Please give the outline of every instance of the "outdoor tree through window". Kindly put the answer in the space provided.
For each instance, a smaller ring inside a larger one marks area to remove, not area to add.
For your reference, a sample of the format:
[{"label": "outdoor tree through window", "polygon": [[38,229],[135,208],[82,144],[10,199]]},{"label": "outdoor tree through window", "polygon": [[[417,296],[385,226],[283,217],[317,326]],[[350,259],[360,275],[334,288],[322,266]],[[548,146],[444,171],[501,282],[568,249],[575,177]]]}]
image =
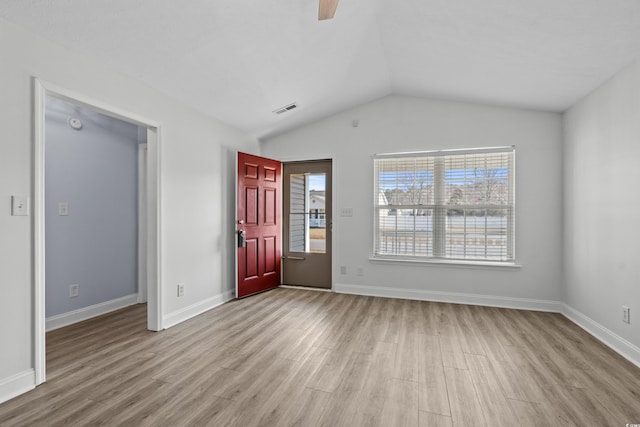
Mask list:
[{"label": "outdoor tree through window", "polygon": [[374,157],[375,215],[374,257],[387,258],[423,258],[514,262],[514,147],[502,147],[470,150],[456,150],[396,155],[379,155]]}]

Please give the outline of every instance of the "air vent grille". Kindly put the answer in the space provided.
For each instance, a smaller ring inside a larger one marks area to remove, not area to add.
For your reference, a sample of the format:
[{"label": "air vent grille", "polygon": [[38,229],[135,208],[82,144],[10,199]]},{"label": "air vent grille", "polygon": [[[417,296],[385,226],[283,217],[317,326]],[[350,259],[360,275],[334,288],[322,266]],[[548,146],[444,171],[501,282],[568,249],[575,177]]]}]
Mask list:
[{"label": "air vent grille", "polygon": [[297,108],[297,104],[296,103],[292,103],[290,104],[285,106],[277,109],[273,111],[273,113],[278,114],[282,114],[293,109]]}]

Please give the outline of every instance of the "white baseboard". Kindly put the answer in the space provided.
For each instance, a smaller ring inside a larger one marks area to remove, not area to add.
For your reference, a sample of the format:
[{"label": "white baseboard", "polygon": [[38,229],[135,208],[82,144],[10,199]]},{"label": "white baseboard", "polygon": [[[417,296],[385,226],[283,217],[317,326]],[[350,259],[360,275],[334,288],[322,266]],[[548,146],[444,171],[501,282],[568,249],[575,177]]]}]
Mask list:
[{"label": "white baseboard", "polygon": [[348,284],[334,284],[333,290],[338,293],[406,299],[485,306],[539,311],[558,312],[562,312],[563,304],[557,301],[542,300],[471,294],[410,289],[400,288],[379,287]]},{"label": "white baseboard", "polygon": [[46,332],[98,316],[132,305],[137,304],[138,294],[133,294],[127,296],[108,301],[58,315],[52,316],[46,319]]},{"label": "white baseboard", "polygon": [[214,308],[234,298],[235,294],[235,290],[230,290],[224,292],[224,293],[197,303],[174,312],[164,316],[163,321],[163,327],[166,329],[185,321]]},{"label": "white baseboard", "polygon": [[329,292],[329,293],[333,292],[333,290],[329,288],[320,288],[308,286],[287,285],[281,285],[278,287],[283,288],[294,289],[321,292]]},{"label": "white baseboard", "polygon": [[582,313],[566,304],[563,304],[563,309],[562,314],[570,320],[629,361],[640,368],[640,348],[610,330]]},{"label": "white baseboard", "polygon": [[34,369],[29,369],[29,370],[22,372],[2,380],[0,380],[0,404],[14,398],[35,388],[35,373]]}]

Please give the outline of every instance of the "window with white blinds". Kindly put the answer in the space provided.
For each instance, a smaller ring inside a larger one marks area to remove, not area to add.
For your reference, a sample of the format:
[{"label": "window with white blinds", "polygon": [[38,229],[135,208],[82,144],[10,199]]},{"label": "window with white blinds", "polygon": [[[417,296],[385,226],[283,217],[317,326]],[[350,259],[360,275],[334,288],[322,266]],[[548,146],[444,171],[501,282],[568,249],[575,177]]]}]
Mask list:
[{"label": "window with white blinds", "polygon": [[439,151],[435,152],[379,155],[374,156],[374,186],[375,216],[374,257],[409,259],[442,259],[502,262],[513,262],[515,258],[514,250],[515,194],[515,147],[500,147],[482,149]]}]

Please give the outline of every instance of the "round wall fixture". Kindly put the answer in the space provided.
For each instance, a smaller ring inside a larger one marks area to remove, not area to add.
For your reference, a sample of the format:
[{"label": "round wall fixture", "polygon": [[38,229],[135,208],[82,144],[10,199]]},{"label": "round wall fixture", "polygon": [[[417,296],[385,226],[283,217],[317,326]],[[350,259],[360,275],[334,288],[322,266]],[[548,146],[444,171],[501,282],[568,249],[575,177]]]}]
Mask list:
[{"label": "round wall fixture", "polygon": [[71,117],[68,120],[69,125],[74,129],[77,130],[79,130],[84,126],[79,118]]}]

